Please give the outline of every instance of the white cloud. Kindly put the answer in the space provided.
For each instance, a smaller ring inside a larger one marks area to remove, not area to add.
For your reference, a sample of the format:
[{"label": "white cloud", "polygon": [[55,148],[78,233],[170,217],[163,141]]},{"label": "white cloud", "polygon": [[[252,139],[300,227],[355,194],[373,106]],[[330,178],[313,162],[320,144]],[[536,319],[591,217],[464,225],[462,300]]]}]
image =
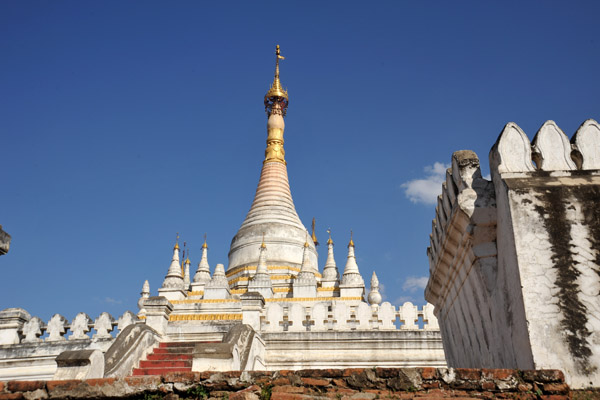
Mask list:
[{"label": "white cloud", "polygon": [[107,303],[112,304],[122,304],[122,301],[109,297],[107,297],[103,300]]},{"label": "white cloud", "polygon": [[436,161],[432,166],[426,166],[424,169],[426,175],[424,178],[411,180],[402,184],[401,186],[405,191],[405,195],[412,203],[436,204],[438,195],[442,192],[442,184],[445,180],[446,169],[451,166],[448,164],[444,164]]},{"label": "white cloud", "polygon": [[402,289],[407,291],[410,292],[414,292],[417,290],[424,290],[427,284],[429,278],[426,276],[420,277],[416,277],[412,276],[414,277],[408,277],[402,286]]}]

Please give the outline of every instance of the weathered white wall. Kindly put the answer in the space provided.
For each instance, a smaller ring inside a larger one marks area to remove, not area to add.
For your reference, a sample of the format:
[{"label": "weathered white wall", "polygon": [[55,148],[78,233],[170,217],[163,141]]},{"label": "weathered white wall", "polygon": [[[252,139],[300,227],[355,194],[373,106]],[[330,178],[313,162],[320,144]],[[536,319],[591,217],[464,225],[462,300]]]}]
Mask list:
[{"label": "weathered white wall", "polygon": [[[574,387],[584,387],[600,381],[600,207],[600,129],[597,122],[588,119],[570,141],[553,121],[548,121],[540,128],[532,143],[516,124],[508,123],[489,154],[493,193],[482,182],[474,152],[456,152],[438,207],[429,250],[431,278],[426,291],[426,299],[435,305],[449,366],[460,367],[558,368],[564,371],[568,381]],[[478,212],[487,218],[478,218]]]}]

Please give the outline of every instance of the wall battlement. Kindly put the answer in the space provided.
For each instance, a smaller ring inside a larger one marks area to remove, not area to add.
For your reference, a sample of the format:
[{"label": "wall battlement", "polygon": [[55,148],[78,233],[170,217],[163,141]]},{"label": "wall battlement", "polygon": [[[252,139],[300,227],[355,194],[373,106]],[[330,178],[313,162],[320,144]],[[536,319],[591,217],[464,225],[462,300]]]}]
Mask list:
[{"label": "wall battlement", "polygon": [[586,120],[570,140],[552,120],[544,123],[531,142],[516,124],[508,122],[489,153],[491,181],[482,178],[477,154],[467,150],[455,152],[438,200],[428,253],[430,265],[430,278],[426,290],[426,299],[435,306],[449,367],[524,368],[558,368],[564,371],[568,382],[575,387],[584,387],[600,380],[600,299],[600,126],[595,120]]}]

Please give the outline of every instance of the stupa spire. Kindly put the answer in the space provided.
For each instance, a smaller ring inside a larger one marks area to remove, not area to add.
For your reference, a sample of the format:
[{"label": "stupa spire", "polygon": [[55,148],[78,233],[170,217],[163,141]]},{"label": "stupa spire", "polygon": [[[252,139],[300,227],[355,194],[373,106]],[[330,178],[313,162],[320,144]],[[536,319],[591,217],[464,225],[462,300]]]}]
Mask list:
[{"label": "stupa spire", "polygon": [[173,249],[173,255],[171,263],[167,274],[163,283],[162,288],[174,288],[181,289],[184,283],[183,279],[181,266],[179,258],[179,247],[178,242],[179,236],[177,233],[177,239],[175,245]]},{"label": "stupa spire", "polygon": [[285,160],[284,141],[283,137],[285,126],[283,117],[286,115],[288,104],[288,93],[282,88],[279,77],[279,60],[284,59],[280,54],[279,44],[276,49],[276,65],[274,81],[269,90],[266,94],[264,100],[265,107],[268,117],[268,127],[267,147],[265,151],[265,158],[264,163],[271,162],[279,162],[285,164]]},{"label": "stupa spire", "polygon": [[[284,151],[284,119],[288,105],[288,93],[283,88],[280,81],[279,64],[283,58],[277,45],[275,72],[274,80],[264,98],[265,109],[268,116],[266,148],[261,173],[254,200],[246,217],[231,243],[228,271],[236,270],[234,268],[256,265],[256,253],[247,249],[259,247],[263,241],[268,248],[268,265],[279,266],[293,270],[302,266],[302,249],[305,242],[306,229],[296,212],[290,189]],[[317,253],[314,242],[310,240],[307,259],[313,270],[318,271]],[[245,281],[234,281],[232,290],[244,285]],[[261,243],[263,231],[265,235]]]},{"label": "stupa spire", "polygon": [[322,277],[322,283],[323,287],[335,287],[339,285],[339,274],[335,260],[334,255],[334,244],[331,237],[331,231],[329,228],[327,232],[329,236],[327,243],[328,247],[328,254]]},{"label": "stupa spire", "polygon": [[208,248],[206,240],[206,233],[204,236],[204,242],[202,246],[202,252],[201,259],[198,265],[198,267],[194,276],[193,281],[195,283],[205,284],[211,280],[210,271],[210,267],[208,262],[207,257]]}]

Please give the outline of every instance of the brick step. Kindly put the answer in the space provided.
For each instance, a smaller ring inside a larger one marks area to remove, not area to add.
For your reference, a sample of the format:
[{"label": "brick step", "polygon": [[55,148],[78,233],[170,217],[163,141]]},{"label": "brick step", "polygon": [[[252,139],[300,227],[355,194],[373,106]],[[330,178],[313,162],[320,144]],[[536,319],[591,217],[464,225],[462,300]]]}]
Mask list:
[{"label": "brick step", "polygon": [[133,376],[148,375],[165,375],[172,372],[187,372],[191,371],[191,368],[138,368],[134,369],[132,374]]},{"label": "brick step", "polygon": [[191,347],[193,348],[196,344],[203,343],[222,343],[219,341],[199,341],[197,342],[161,342],[159,345],[160,348],[184,347]]},{"label": "brick step", "polygon": [[156,348],[153,350],[153,354],[174,354],[172,355],[181,354],[192,354],[194,349],[193,347],[177,347],[173,348]]},{"label": "brick step", "polygon": [[153,360],[141,360],[140,363],[139,368],[143,369],[146,368],[180,368],[187,367],[192,368],[192,360],[180,360],[176,361],[168,360],[161,360],[157,361]]},{"label": "brick step", "polygon": [[171,353],[159,354],[151,353],[153,354],[148,354],[146,359],[151,361],[168,360],[174,361],[177,360],[192,360],[193,357],[192,354],[176,353]]}]

